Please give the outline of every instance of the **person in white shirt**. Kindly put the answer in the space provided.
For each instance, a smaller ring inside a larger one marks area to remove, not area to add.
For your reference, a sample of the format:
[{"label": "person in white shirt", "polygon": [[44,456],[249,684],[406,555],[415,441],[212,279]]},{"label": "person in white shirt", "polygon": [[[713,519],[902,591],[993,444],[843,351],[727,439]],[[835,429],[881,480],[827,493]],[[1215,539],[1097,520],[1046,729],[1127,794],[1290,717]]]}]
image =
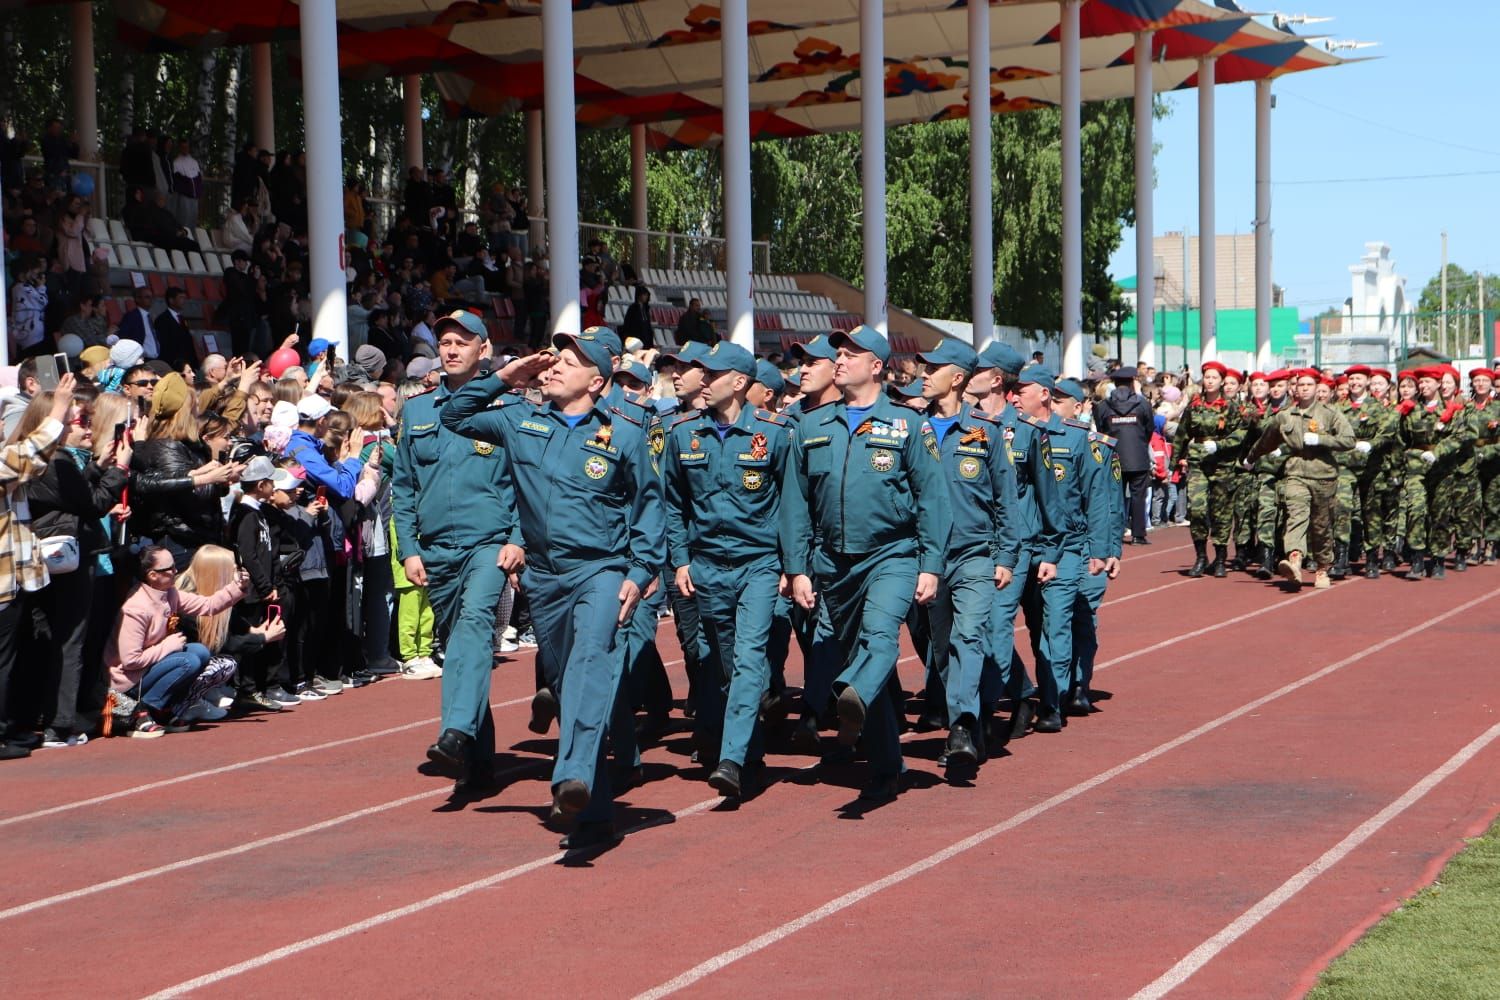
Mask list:
[{"label": "person in white shirt", "polygon": [[10,290],[9,313],[9,332],[12,355],[17,357],[42,344],[45,335],[44,315],[48,302],[48,293],[45,281],[45,265],[35,258],[24,261],[18,270],[20,277]]},{"label": "person in white shirt", "polygon": [[256,224],[254,213],[254,201],[247,198],[237,211],[232,211],[227,215],[223,228],[224,241],[231,251],[242,250],[247,254],[254,253],[253,234]]}]

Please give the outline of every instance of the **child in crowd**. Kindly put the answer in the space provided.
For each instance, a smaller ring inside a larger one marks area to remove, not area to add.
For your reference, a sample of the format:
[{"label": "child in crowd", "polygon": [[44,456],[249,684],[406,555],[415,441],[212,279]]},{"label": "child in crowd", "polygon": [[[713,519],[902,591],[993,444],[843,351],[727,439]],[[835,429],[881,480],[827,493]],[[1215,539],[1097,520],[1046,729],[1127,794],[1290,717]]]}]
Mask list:
[{"label": "child in crowd", "polygon": [[[280,539],[272,530],[266,509],[273,498],[275,468],[266,456],[256,456],[247,465],[240,481],[241,493],[229,516],[229,537],[240,562],[247,572],[250,583],[240,615],[251,621],[262,621],[269,615],[282,616],[282,595],[278,589],[277,569]],[[279,648],[246,659],[239,670],[237,707],[247,711],[277,711],[299,704],[299,698],[289,691],[284,659]]]}]

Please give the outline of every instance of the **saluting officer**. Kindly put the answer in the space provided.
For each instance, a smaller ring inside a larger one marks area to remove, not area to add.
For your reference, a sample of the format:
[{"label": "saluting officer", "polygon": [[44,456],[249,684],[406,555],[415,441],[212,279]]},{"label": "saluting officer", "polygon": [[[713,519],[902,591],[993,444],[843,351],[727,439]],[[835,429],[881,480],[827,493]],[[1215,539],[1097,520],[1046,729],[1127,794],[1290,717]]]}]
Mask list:
[{"label": "saluting officer", "polygon": [[835,379],[844,400],[804,415],[795,436],[782,501],[782,550],[794,600],[809,612],[816,604],[810,556],[815,524],[831,573],[819,583],[845,667],[836,679],[839,742],[852,747],[862,735],[872,774],[860,797],[883,802],[897,796],[902,767],[897,708],[887,687],[899,655],[899,630],[913,599],[925,605],[934,599],[945,558],[951,519],[946,488],[941,479],[936,438],[930,427],[911,433],[917,415],[886,398],[879,381],[891,352],[886,338],[867,325],[829,338],[836,352]]},{"label": "saluting officer", "polygon": [[937,439],[942,471],[948,486],[953,523],[937,596],[927,610],[930,635],[928,649],[929,681],[940,680],[946,692],[949,732],[944,763],[950,767],[973,766],[982,758],[984,738],[981,681],[989,651],[990,616],[997,588],[1007,587],[1015,572],[1020,544],[1014,474],[1001,426],[993,418],[961,400],[978,359],[971,347],[947,338],[934,350],[917,355],[926,366],[921,393],[928,402],[927,421]]},{"label": "saluting officer", "polygon": [[790,445],[786,420],[745,403],[756,371],[755,358],[743,347],[721,340],[697,363],[704,371],[701,411],[672,424],[663,454],[669,560],[678,592],[697,600],[709,671],[718,673],[711,690],[704,679],[695,728],[713,743],[700,742],[701,762],[713,769],[708,783],[727,797],[737,798],[758,784],[763,752],[758,716],[771,674],[766,649],[779,582],[778,517],[781,482]]},{"label": "saluting officer", "polygon": [[511,542],[524,550],[523,586],[530,598],[543,673],[560,700],[560,741],[552,778],[553,819],[577,816],[577,827],[560,845],[572,850],[613,840],[612,786],[604,761],[607,732],[624,669],[624,635],[638,601],[665,561],[661,480],[653,467],[647,428],[623,407],[607,405],[606,397],[621,346],[612,329],[594,326],[578,334],[558,333],[552,340],[559,353],[541,383],[545,405],[505,404],[498,381],[477,378],[454,396],[442,413],[443,426],[483,442],[505,442],[512,457],[519,517]]}]

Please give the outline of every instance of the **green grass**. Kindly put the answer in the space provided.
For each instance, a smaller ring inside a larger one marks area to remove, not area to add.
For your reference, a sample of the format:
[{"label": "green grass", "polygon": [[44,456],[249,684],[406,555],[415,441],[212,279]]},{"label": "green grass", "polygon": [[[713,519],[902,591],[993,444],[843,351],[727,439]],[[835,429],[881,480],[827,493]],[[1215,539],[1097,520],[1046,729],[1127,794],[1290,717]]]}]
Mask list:
[{"label": "green grass", "polygon": [[1498,822],[1483,836],[1474,840],[1446,866],[1437,882],[1418,893],[1374,927],[1327,969],[1309,996],[1310,1000],[1410,1000],[1436,998],[1443,1000],[1491,1000],[1500,996],[1500,826]]}]

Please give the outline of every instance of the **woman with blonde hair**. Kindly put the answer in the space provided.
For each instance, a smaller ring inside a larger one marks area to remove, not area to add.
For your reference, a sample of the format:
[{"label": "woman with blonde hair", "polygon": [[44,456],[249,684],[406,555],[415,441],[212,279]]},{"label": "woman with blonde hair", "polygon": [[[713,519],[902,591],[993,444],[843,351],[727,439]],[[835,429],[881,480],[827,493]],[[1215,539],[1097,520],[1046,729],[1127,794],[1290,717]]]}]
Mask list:
[{"label": "woman with blonde hair", "polygon": [[[259,654],[270,643],[281,641],[286,635],[286,626],[279,616],[267,616],[264,621],[253,623],[240,613],[243,604],[208,614],[181,614],[179,626],[189,642],[201,644],[211,654],[207,664],[190,685],[183,702],[190,706],[201,700],[211,709],[203,717],[211,721],[224,717],[227,701],[233,701],[234,691],[229,687],[242,661]],[[191,594],[211,595],[225,588],[237,577],[236,555],[229,549],[216,545],[205,545],[196,552],[188,568],[177,580],[178,591]]]}]

